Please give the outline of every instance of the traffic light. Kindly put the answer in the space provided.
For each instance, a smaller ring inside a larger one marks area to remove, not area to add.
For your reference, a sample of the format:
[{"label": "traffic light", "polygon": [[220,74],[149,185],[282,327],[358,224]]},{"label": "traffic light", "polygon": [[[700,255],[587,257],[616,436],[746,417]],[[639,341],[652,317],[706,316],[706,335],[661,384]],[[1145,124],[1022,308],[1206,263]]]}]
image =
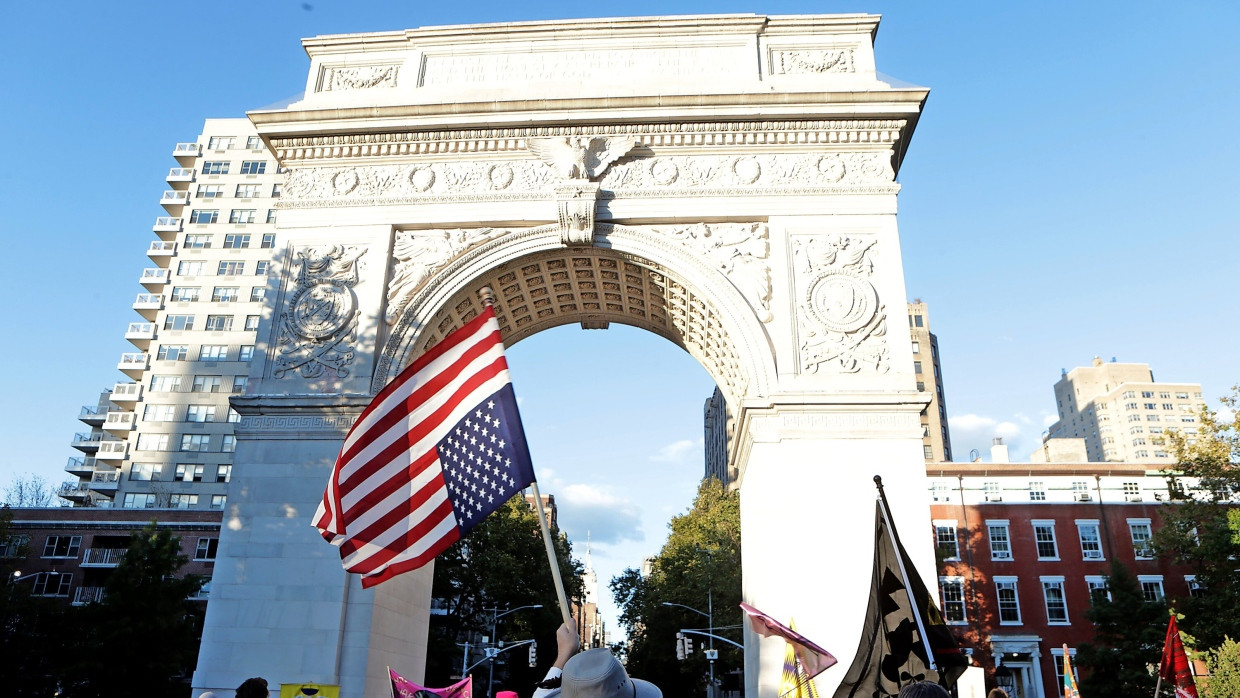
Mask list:
[{"label": "traffic light", "polygon": [[693,650],[693,639],[687,636],[684,638],[685,654],[692,654]]},{"label": "traffic light", "polygon": [[529,646],[528,657],[528,662],[530,667],[537,667],[537,647],[536,642],[531,642]]},{"label": "traffic light", "polygon": [[685,651],[684,647],[685,639],[682,633],[677,633],[676,640],[676,649],[677,659],[681,661],[685,660]]}]

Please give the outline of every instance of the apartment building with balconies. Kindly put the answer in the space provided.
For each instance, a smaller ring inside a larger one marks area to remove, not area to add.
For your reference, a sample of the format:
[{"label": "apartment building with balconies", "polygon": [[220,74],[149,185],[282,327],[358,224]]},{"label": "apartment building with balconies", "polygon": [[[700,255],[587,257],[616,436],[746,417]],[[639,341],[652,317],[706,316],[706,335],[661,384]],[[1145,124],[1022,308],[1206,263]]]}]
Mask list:
[{"label": "apartment building with balconies", "polygon": [[243,392],[255,350],[255,336],[266,295],[268,271],[277,242],[274,220],[283,174],[248,119],[207,119],[197,140],[175,144],[171,153],[177,165],[169,170],[158,203],[164,211],[154,222],[155,239],[145,248],[148,264],[137,279],[142,288],[132,306],[138,316],[123,332],[135,351],[122,353],[117,366],[126,379],[114,385],[89,416],[92,432],[75,437],[73,445],[85,455],[66,468],[80,479],[76,489],[69,488],[61,495],[80,506],[111,506],[124,508],[223,509],[235,445],[233,425],[239,417],[229,406],[229,396]]}]

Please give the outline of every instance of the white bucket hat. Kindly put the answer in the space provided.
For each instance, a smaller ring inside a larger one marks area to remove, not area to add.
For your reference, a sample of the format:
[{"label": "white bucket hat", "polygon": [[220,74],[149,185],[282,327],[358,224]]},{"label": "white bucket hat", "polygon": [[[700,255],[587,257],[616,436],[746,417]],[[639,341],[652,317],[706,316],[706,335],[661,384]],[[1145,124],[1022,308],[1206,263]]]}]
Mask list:
[{"label": "white bucket hat", "polygon": [[578,654],[569,659],[563,670],[561,692],[562,698],[662,698],[662,693],[656,686],[646,681],[629,678],[622,664],[605,648],[596,648]]}]

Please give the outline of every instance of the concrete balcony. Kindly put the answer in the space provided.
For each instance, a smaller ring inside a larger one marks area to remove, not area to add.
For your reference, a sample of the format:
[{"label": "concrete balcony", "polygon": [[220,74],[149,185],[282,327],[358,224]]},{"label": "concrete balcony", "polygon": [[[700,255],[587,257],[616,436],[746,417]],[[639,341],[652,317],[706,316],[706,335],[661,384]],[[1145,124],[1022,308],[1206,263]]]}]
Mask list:
[{"label": "concrete balcony", "polygon": [[145,268],[140,278],[140,282],[143,286],[152,291],[167,284],[170,279],[170,270],[162,268]]},{"label": "concrete balcony", "polygon": [[62,498],[78,503],[90,501],[92,497],[91,491],[88,483],[64,483],[57,494]]},{"label": "concrete balcony", "polygon": [[157,263],[162,262],[166,264],[168,259],[176,255],[177,243],[172,241],[160,241],[152,241],[147,251],[147,256]]},{"label": "concrete balcony", "polygon": [[155,339],[157,331],[155,323],[146,322],[138,322],[136,323],[130,323],[125,335],[125,339],[129,341],[138,348],[145,351],[149,346],[151,341]]},{"label": "concrete balcony", "polygon": [[201,155],[201,148],[199,144],[195,142],[181,142],[174,145],[173,157],[182,165],[192,164],[193,160]]},{"label": "concrete balcony", "polygon": [[79,458],[70,456],[65,467],[65,472],[77,477],[89,477],[93,475],[95,470],[95,459],[88,457]]},{"label": "concrete balcony", "polygon": [[133,304],[133,309],[141,315],[146,321],[154,321],[159,311],[163,309],[164,305],[164,298],[162,294],[138,294]]},{"label": "concrete balcony", "polygon": [[189,199],[189,190],[180,191],[173,189],[163,191],[160,200],[161,206],[171,215],[178,215],[188,203]]},{"label": "concrete balcony", "polygon": [[127,548],[87,548],[84,553],[80,567],[107,568],[114,568],[123,560],[127,553]]},{"label": "concrete balcony", "polygon": [[153,232],[158,233],[179,233],[183,228],[182,218],[177,217],[157,217],[153,227]]},{"label": "concrete balcony", "polygon": [[118,370],[124,373],[131,378],[137,379],[149,368],[150,360],[150,355],[145,352],[123,353],[117,366]]},{"label": "concrete balcony", "polygon": [[88,454],[97,452],[103,439],[103,435],[96,433],[78,433],[74,435],[71,445],[75,448],[83,452]]},{"label": "concrete balcony", "polygon": [[96,455],[97,460],[122,460],[126,457],[128,442],[124,441],[110,440],[100,441]]},{"label": "concrete balcony", "polygon": [[92,427],[97,427],[101,426],[107,414],[107,408],[103,407],[87,405],[82,407],[78,417],[80,421]]},{"label": "concrete balcony", "polygon": [[113,387],[110,397],[111,401],[118,404],[131,403],[137,402],[141,398],[143,385],[141,383],[129,382],[117,382]]},{"label": "concrete balcony", "polygon": [[89,486],[92,491],[98,492],[112,497],[116,492],[118,487],[119,471],[103,471],[94,473],[90,480]]},{"label": "concrete balcony", "polygon": [[195,171],[190,168],[171,168],[166,178],[166,182],[175,189],[183,190],[188,189],[189,184],[193,182],[195,178]]},{"label": "concrete balcony", "polygon": [[104,594],[104,587],[86,587],[82,586],[75,589],[74,597],[71,603],[75,606],[81,606],[102,601]]},{"label": "concrete balcony", "polygon": [[114,435],[123,436],[134,429],[136,425],[136,415],[134,412],[122,411],[109,412],[103,426],[104,430]]}]

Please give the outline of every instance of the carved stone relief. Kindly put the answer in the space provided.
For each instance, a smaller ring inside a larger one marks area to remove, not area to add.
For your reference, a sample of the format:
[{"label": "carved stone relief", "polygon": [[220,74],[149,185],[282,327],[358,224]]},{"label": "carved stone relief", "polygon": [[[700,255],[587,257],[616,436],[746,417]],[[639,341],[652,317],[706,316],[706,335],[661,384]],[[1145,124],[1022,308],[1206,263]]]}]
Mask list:
[{"label": "carved stone relief", "polygon": [[770,69],[772,74],[809,74],[854,73],[855,69],[853,58],[855,50],[849,46],[839,48],[831,48],[783,50],[773,50],[770,55],[771,64]]},{"label": "carved stone relief", "polygon": [[[700,223],[681,227],[649,227],[651,233],[664,235],[691,247],[696,254],[704,254],[731,282],[745,297],[761,321],[765,323],[774,319],[770,310],[771,290],[771,271],[768,259],[769,255],[768,229],[766,223]],[[628,226],[633,230],[643,227]]]},{"label": "carved stone relief", "polygon": [[387,291],[387,307],[384,320],[389,324],[393,323],[411,296],[430,276],[453,260],[476,246],[510,232],[504,229],[481,228],[477,229],[462,229],[397,232],[393,248],[392,275]]},{"label": "carved stone relief", "polygon": [[280,316],[273,374],[276,379],[284,378],[295,372],[304,378],[317,378],[330,369],[340,378],[347,377],[355,354],[349,343],[355,341],[359,313],[353,288],[359,281],[359,259],[367,250],[352,246],[332,245],[306,248],[296,252],[300,261],[295,285]]},{"label": "carved stone relief", "polygon": [[871,256],[876,238],[833,234],[825,236],[807,236],[793,239],[793,250],[799,294],[803,301],[797,305],[797,322],[801,368],[810,373],[828,372],[855,373],[866,367],[885,374],[890,368],[885,332],[885,309],[871,280],[874,266]]},{"label": "carved stone relief", "polygon": [[630,196],[649,189],[698,190],[723,189],[784,189],[791,192],[814,188],[885,184],[893,183],[894,173],[891,167],[891,150],[878,152],[814,153],[808,154],[762,154],[735,156],[664,156],[617,163],[602,177],[601,184],[604,189]]},{"label": "carved stone relief", "polygon": [[373,65],[369,66],[328,66],[323,69],[323,74],[319,87],[319,92],[369,89],[384,87],[389,88],[396,87],[399,70],[399,65]]}]

